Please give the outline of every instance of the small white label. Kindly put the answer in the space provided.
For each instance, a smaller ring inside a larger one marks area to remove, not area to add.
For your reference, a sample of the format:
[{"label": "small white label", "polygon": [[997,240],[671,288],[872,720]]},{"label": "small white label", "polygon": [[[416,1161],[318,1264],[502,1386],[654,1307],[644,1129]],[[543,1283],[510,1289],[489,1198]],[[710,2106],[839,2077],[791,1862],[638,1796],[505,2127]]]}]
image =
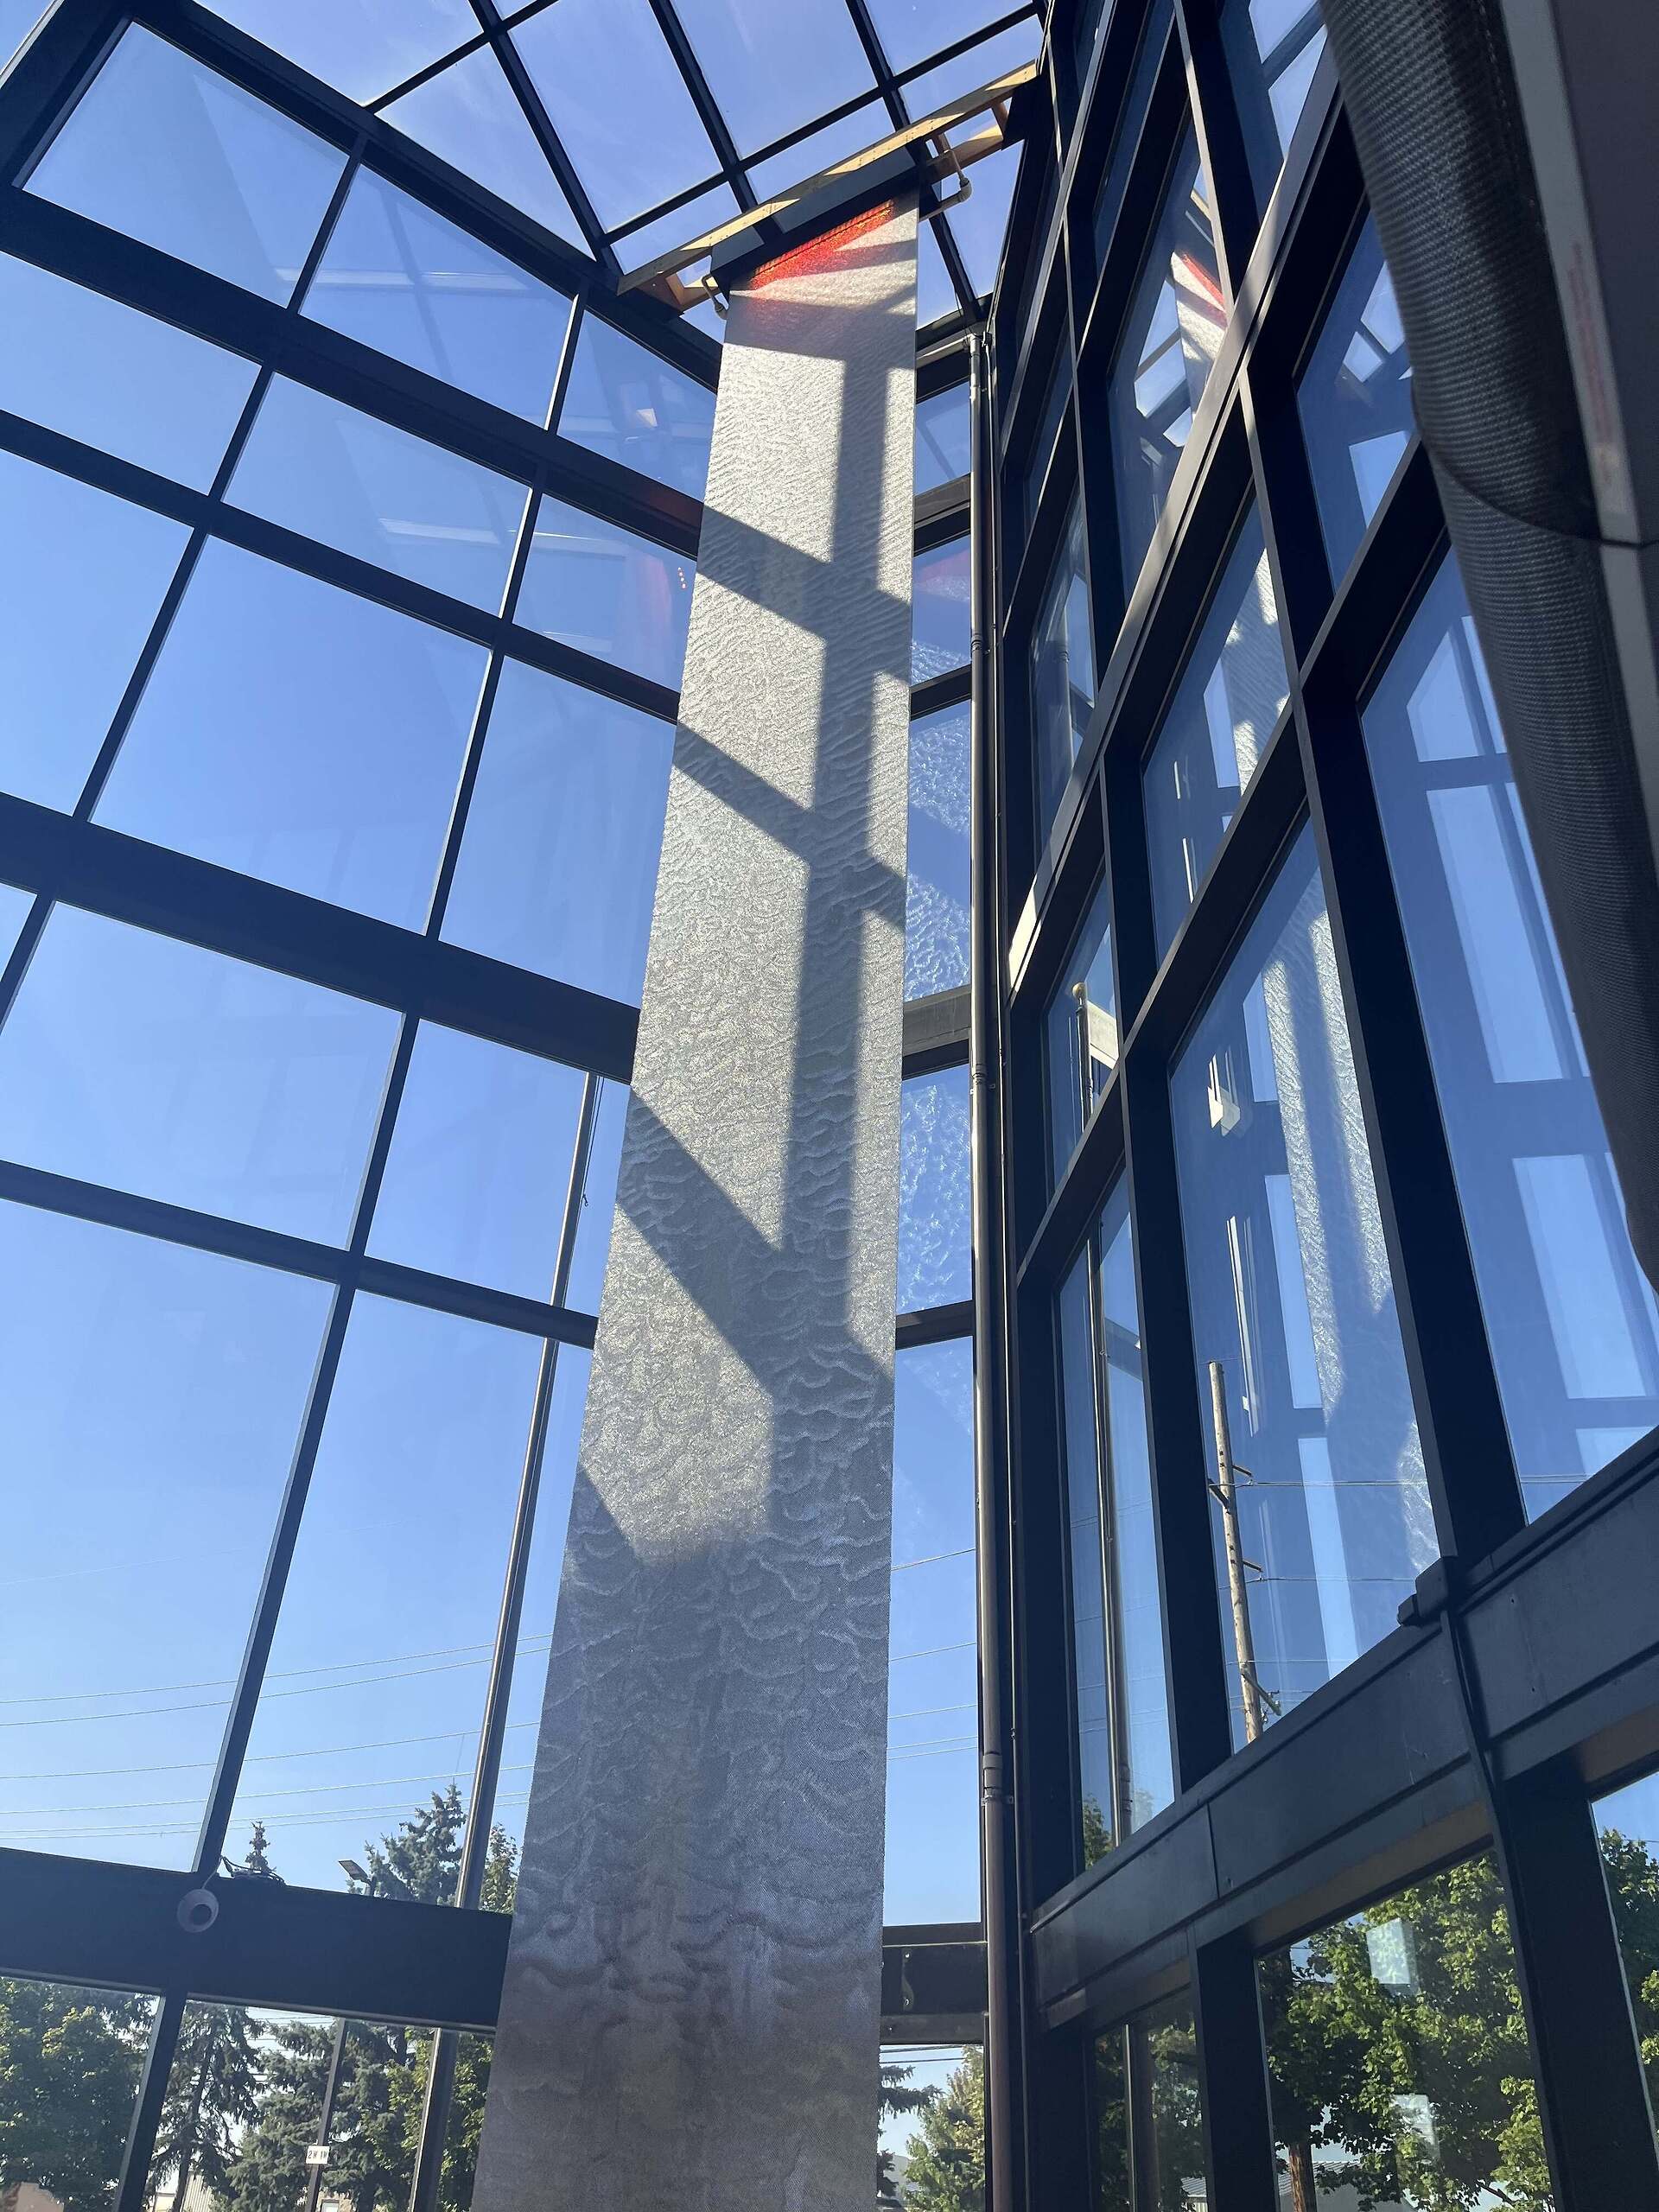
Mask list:
[{"label": "small white label", "polygon": [[306,2146],[305,2161],[307,2167],[324,2167],[329,2163],[330,2147],[327,2144],[315,2144]]}]

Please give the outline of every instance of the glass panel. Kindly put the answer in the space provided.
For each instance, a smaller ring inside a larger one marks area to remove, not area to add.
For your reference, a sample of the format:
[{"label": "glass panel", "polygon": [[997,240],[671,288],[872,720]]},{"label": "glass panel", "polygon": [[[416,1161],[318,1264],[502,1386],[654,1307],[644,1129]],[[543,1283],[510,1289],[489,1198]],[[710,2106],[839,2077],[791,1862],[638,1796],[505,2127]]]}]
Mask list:
[{"label": "glass panel", "polygon": [[280,303],[290,298],[345,164],[343,154],[139,25],[127,30],[28,181],[28,190]]},{"label": "glass panel", "polygon": [[575,357],[557,425],[561,436],[701,499],[707,474],[715,395],[594,314],[584,314],[579,328]]},{"label": "glass panel", "polygon": [[487,657],[481,646],[219,542],[209,542],[198,563],[96,809],[97,819],[130,834],[409,928],[422,926],[435,877]]},{"label": "glass panel", "polygon": [[884,1918],[891,1924],[978,1922],[981,1913],[979,1857],[973,1371],[971,1344],[962,1340],[900,1351],[896,1357],[890,1688]]},{"label": "glass panel", "polygon": [[378,1256],[543,1300],[550,1297],[581,1109],[583,1077],[567,1065],[424,1021],[418,1030],[367,1249]]},{"label": "glass panel", "polygon": [[[0,1843],[17,1848],[179,1867],[190,1864],[333,1295],[321,1283],[9,1203],[0,1207],[0,1452],[30,1479],[13,1482],[7,1529],[7,1599],[0,1634],[14,1753],[0,1790]],[[185,1580],[189,1603],[164,1602]]]},{"label": "glass panel", "polygon": [[969,836],[971,711],[966,702],[914,721],[910,730],[906,938],[906,997],[915,998],[968,984],[969,959]]},{"label": "glass panel", "polygon": [[[13,331],[28,331],[30,342],[0,352],[0,407],[200,490],[207,489],[255,380],[257,366],[170,326],[24,262],[0,256],[0,322]],[[119,376],[109,372],[115,359],[122,364]]]},{"label": "glass panel", "polygon": [[[1094,1236],[1060,1291],[1059,1310],[1081,1790],[1081,1838],[1085,1867],[1111,1850],[1116,1834],[1133,1832],[1173,1800],[1173,1785],[1137,1297],[1127,1192],[1121,1188],[1109,1199]],[[1110,1516],[1104,1540],[1101,1522],[1103,1491]],[[1104,1416],[1106,1448],[1102,1467],[1101,1420]]]},{"label": "glass panel", "polygon": [[1154,0],[1141,40],[1112,152],[1096,202],[1092,223],[1096,270],[1104,265],[1173,26],[1173,0]]},{"label": "glass panel", "polygon": [[270,387],[228,490],[231,502],[281,525],[492,613],[499,610],[527,495],[525,486],[309,389],[276,377]]},{"label": "glass panel", "polygon": [[[1438,1551],[1327,914],[1310,829],[1302,830],[1173,1071],[1172,1103],[1200,1395],[1208,1411],[1217,1386],[1224,1398],[1234,1470],[1231,1511],[1211,1506],[1223,1619],[1233,1618],[1233,1589],[1244,1599],[1230,1670],[1236,1740],[1254,1736],[1394,1628],[1398,1605]],[[1224,1541],[1230,1519],[1238,1537],[1234,1551]]]},{"label": "glass panel", "polygon": [[[1001,265],[1008,217],[1019,172],[1022,149],[1016,146],[995,153],[974,166],[971,197],[951,211],[948,219],[971,285],[980,299],[987,299],[994,289]],[[984,80],[976,72],[973,86]],[[907,88],[907,100],[918,88]]]},{"label": "glass panel", "polygon": [[[893,70],[908,69],[944,47],[980,30],[1007,11],[1001,0],[871,0],[870,12],[887,59]],[[969,89],[997,73],[993,67],[985,76],[970,79]]]},{"label": "glass panel", "polygon": [[491,716],[442,933],[448,941],[636,1005],[642,989],[673,741],[672,726],[537,670],[510,662],[504,668]]},{"label": "glass panel", "polygon": [[0,66],[3,66],[12,59],[41,19],[48,0],[0,0]]},{"label": "glass panel", "polygon": [[1022,484],[1022,512],[1027,526],[1034,515],[1044,480],[1047,475],[1071,390],[1070,364],[1062,357],[1052,365]]},{"label": "glass panel", "polygon": [[968,475],[971,461],[971,418],[969,386],[961,384],[918,402],[916,411],[915,490],[918,496]]},{"label": "glass panel", "polygon": [[1031,652],[1031,707],[1039,838],[1051,829],[1078,754],[1094,706],[1096,677],[1081,508],[1074,505],[1042,598]]},{"label": "glass panel", "polygon": [[647,0],[560,0],[560,4],[519,25],[513,40],[602,224],[609,230],[709,176],[719,165]]},{"label": "glass panel", "polygon": [[[923,73],[905,84],[902,95],[910,115],[918,120],[936,111],[954,98],[973,92],[1037,57],[1041,41],[1041,22],[1034,13],[1009,28],[984,39],[954,59]],[[970,10],[949,0],[884,0],[872,11],[879,19],[910,12],[919,29],[925,17],[926,35],[918,51],[930,54],[958,40],[985,20],[981,0],[973,0]],[[893,58],[895,69],[911,66]]]},{"label": "glass panel", "polygon": [[969,1081],[965,1065],[909,1078],[903,1084],[901,1106],[899,1207],[896,1309],[900,1313],[966,1300],[971,1294]]},{"label": "glass panel", "polygon": [[1169,188],[1135,296],[1109,390],[1124,588],[1131,594],[1155,533],[1174,474],[1220,346],[1228,317],[1213,234],[1209,186],[1190,124],[1178,146]]},{"label": "glass panel", "polygon": [[34,902],[34,893],[9,885],[0,884],[0,970],[10,959]]},{"label": "glass panel", "polygon": [[343,1244],[348,1236],[399,1024],[394,1013],[287,976],[62,906],[54,909],[0,1035],[0,1157],[297,1236]]},{"label": "glass panel", "polygon": [[1227,55],[1245,141],[1246,152],[1259,203],[1265,208],[1300,119],[1325,40],[1316,0],[1229,0],[1220,16],[1223,45]]},{"label": "glass panel", "polygon": [[1454,562],[1441,568],[1363,715],[1364,733],[1484,1311],[1527,1510],[1534,1516],[1659,1423],[1659,1307],[1629,1243],[1623,1204],[1475,632]]},{"label": "glass panel", "polygon": [[[740,204],[729,186],[722,181],[663,216],[644,223],[614,243],[619,260],[625,273],[639,269],[660,254],[677,248],[741,213]],[[684,272],[688,283],[695,280],[696,270]],[[709,266],[706,258],[701,267]]]},{"label": "glass panel", "polygon": [[537,511],[528,561],[514,611],[516,621],[548,637],[677,690],[683,669],[696,567],[690,559],[614,524],[545,494]]},{"label": "glass panel", "polygon": [[452,1902],[461,1824],[471,1779],[542,1346],[539,1338],[359,1293],[353,1308],[235,1804],[228,1849],[233,1856],[248,1840],[255,1818],[280,1836],[283,1878],[313,1886],[345,1887],[340,1861],[349,1856],[377,1873],[384,1863],[410,1890],[434,1903]]},{"label": "glass panel", "polygon": [[1287,700],[1287,680],[1275,598],[1259,520],[1253,509],[1240,531],[1194,643],[1145,770],[1145,810],[1159,952],[1166,950],[1200,887]]},{"label": "glass panel", "polygon": [[1258,1981],[1268,2050],[1276,2158],[1285,2196],[1298,2212],[1344,2212],[1357,2202],[1429,2210],[1448,2205],[1523,2205],[1547,2212],[1552,2198],[1503,1887],[1492,1860],[1484,1854],[1416,1884],[1258,1961]]},{"label": "glass panel", "polygon": [[1203,2113],[1192,2002],[1184,1993],[1154,2005],[1096,2041],[1094,2088],[1096,2151],[1096,2206],[1106,2212],[1197,2212],[1208,2202],[1204,2145]]},{"label": "glass panel", "polygon": [[1103,880],[1097,887],[1069,953],[1065,972],[1050,1000],[1045,1020],[1045,1053],[1049,1094],[1051,1142],[1051,1185],[1057,1183],[1116,1067],[1119,1050],[1108,891]]},{"label": "glass panel", "polygon": [[932,224],[924,225],[918,240],[918,329],[925,330],[937,321],[960,314],[960,304],[933,231]]},{"label": "glass panel", "polygon": [[748,166],[748,176],[758,198],[765,199],[803,182],[852,154],[880,142],[892,129],[885,108],[874,100],[838,121],[802,137],[783,151]]},{"label": "glass panel", "polygon": [[380,111],[385,120],[570,245],[585,245],[580,226],[491,48],[480,47]]},{"label": "glass panel", "polygon": [[569,300],[368,169],[358,170],[305,298],[304,315],[539,425],[545,423],[570,313]]},{"label": "glass panel", "polygon": [[1656,1943],[1656,1900],[1659,1898],[1659,1777],[1649,1775],[1600,1800],[1594,1807],[1605,1878],[1624,1964],[1625,1981],[1647,2079],[1650,2103],[1659,2094],[1659,1943]]},{"label": "glass panel", "polygon": [[76,804],[189,537],[185,526],[9,454],[0,453],[0,505],[7,521],[0,537],[0,667],[5,683],[6,709],[0,747],[0,783],[23,798],[67,810]]},{"label": "glass panel", "polygon": [[969,537],[963,537],[916,556],[913,568],[911,679],[912,684],[967,665],[970,658],[970,555]]},{"label": "glass panel", "polygon": [[1404,454],[1414,430],[1409,362],[1394,289],[1373,222],[1367,219],[1298,386],[1298,404],[1332,574],[1338,580],[1344,573]]},{"label": "glass panel", "polygon": [[885,2047],[880,2053],[880,2097],[877,2158],[877,2212],[912,2201],[945,2212],[983,2212],[985,2120],[982,2051],[976,2046],[933,2044]]},{"label": "glass panel", "polygon": [[567,1300],[571,1309],[597,1314],[612,1237],[620,1158],[629,1094],[628,1087],[613,1080],[601,1081]]},{"label": "glass panel", "polygon": [[841,0],[797,0],[785,15],[770,0],[680,0],[677,12],[740,152],[752,151],[871,89],[873,77],[849,14]]},{"label": "glass panel", "polygon": [[213,0],[213,11],[356,101],[367,103],[475,35],[479,24],[466,0]]},{"label": "glass panel", "polygon": [[2,1978],[0,1983],[0,2144],[3,2144],[7,2193],[23,2212],[41,2212],[56,2204],[80,2212],[112,2204],[158,1999],[149,1997],[60,1983]]}]

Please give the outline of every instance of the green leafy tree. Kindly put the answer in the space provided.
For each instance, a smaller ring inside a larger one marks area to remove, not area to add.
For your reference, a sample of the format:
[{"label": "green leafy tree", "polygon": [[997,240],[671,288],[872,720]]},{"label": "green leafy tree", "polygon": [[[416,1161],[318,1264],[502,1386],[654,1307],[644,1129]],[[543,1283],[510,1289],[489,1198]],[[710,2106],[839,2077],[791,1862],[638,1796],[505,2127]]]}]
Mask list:
[{"label": "green leafy tree", "polygon": [[[1507,1915],[1495,1864],[1484,1856],[1450,1869],[1263,1963],[1262,1973],[1276,2134],[1295,2212],[1315,2212],[1319,2187],[1352,2186],[1363,2209],[1395,2202],[1433,2212],[1465,2212],[1492,2200],[1522,2212],[1548,2212],[1552,2195]],[[1659,2089],[1659,1869],[1645,1846],[1611,1833],[1603,1839],[1603,1853],[1650,2085]]]},{"label": "green leafy tree", "polygon": [[912,2138],[903,2203],[910,2212],[981,2212],[986,2200],[985,2088],[982,2054],[977,2050],[968,2050],[942,2089],[932,2094],[922,2115],[918,2133]]},{"label": "green leafy tree", "polygon": [[[923,2112],[930,2104],[933,2094],[928,2088],[912,2085],[913,2067],[898,2063],[889,2063],[880,2065],[879,2117],[881,2120]],[[877,2145],[877,2212],[900,2204],[891,2153]]]},{"label": "green leafy tree", "polygon": [[148,2001],[120,1999],[73,1986],[0,1978],[0,2187],[29,2181],[51,2191],[70,2212],[104,2212],[111,2204],[136,2096],[152,2009]]},{"label": "green leafy tree", "polygon": [[1113,1847],[1113,1840],[1109,1824],[1100,1805],[1093,1796],[1085,1795],[1083,1801],[1081,1819],[1083,1863],[1085,1869],[1092,1866],[1109,1853]]}]

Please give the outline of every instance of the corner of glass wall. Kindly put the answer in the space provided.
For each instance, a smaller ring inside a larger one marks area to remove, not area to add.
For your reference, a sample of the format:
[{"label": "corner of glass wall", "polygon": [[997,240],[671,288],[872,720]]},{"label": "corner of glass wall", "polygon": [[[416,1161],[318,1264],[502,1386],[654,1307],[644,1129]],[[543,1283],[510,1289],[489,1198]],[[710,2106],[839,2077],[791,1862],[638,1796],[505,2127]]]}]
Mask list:
[{"label": "corner of glass wall", "polygon": [[1552,2194],[1512,1939],[1501,1882],[1492,1857],[1484,1853],[1420,1880],[1258,1961],[1257,1974],[1281,2198],[1296,2212],[1338,2212],[1357,2202],[1404,2207],[1510,2205],[1548,2212]]},{"label": "corner of glass wall", "polygon": [[1078,1840],[1083,1866],[1093,1865],[1174,1800],[1174,1786],[1135,1259],[1127,1187],[1119,1185],[1058,1294],[1078,1779]]},{"label": "corner of glass wall", "polygon": [[1534,1517],[1659,1425],[1659,1304],[1630,1243],[1621,1192],[1597,1103],[1491,685],[1454,556],[1448,556],[1427,589],[1362,711],[1364,739],[1494,1363],[1528,1515]]},{"label": "corner of glass wall", "polygon": [[1398,1606],[1439,1551],[1326,906],[1311,829],[1304,828],[1271,880],[1259,908],[1172,1069],[1170,1091],[1195,1351],[1212,1483],[1212,1522],[1222,1618],[1233,1622],[1230,1694],[1236,1743],[1250,1740],[1394,1628]]}]

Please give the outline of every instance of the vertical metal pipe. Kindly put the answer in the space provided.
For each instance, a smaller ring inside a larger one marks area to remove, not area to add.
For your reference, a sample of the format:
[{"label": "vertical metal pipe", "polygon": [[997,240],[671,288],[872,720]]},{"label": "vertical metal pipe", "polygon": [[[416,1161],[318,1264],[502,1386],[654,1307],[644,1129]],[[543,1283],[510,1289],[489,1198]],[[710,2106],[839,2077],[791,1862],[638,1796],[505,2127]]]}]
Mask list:
[{"label": "vertical metal pipe", "polygon": [[1240,1677],[1246,1741],[1256,1741],[1262,1731],[1262,1703],[1256,1673],[1236,1498],[1236,1471],[1231,1452],[1223,1363],[1211,1361],[1208,1367],[1217,1465],[1215,1491],[1221,1506],[1233,1623],[1236,1667]]},{"label": "vertical metal pipe", "polygon": [[981,1833],[988,1998],[985,2059],[990,2212],[1009,2212],[1014,2202],[1012,2039],[1019,1973],[1017,1920],[1010,1910],[1012,1799],[1002,1630],[1007,1577],[997,1429],[1004,1402],[1006,1310],[1001,1203],[1000,946],[996,925],[997,824],[988,715],[990,626],[996,618],[994,600],[987,591],[989,414],[986,342],[982,334],[971,344],[970,513],[975,537],[971,556],[970,1067],[973,1205],[976,1511],[981,1743]]}]

